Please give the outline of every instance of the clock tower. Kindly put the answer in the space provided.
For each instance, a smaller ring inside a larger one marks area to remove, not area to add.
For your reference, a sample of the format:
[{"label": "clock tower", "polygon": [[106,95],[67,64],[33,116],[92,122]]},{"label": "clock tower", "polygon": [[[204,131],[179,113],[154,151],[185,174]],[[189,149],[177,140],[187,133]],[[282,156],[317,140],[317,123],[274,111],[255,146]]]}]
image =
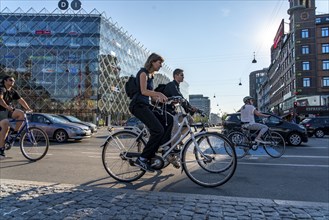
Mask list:
[{"label": "clock tower", "polygon": [[[317,81],[316,72],[317,65],[316,64],[316,42],[315,9],[315,0],[289,0],[290,6],[288,10],[290,25],[291,42],[294,53],[293,55],[295,59],[295,100],[299,100],[301,97],[309,95],[313,92],[312,89]],[[311,86],[304,86],[309,82]]]}]

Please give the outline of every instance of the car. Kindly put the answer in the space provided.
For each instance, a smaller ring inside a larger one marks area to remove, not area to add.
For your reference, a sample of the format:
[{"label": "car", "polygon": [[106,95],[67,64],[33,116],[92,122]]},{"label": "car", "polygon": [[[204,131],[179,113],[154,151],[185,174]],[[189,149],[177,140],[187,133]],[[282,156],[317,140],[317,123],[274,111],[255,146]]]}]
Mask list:
[{"label": "car", "polygon": [[28,113],[27,116],[29,123],[30,127],[37,127],[43,129],[51,140],[55,140],[60,143],[66,142],[69,139],[80,140],[91,136],[91,130],[86,126],[73,123],[67,121],[57,115],[53,114],[41,113]]},{"label": "car", "polygon": [[320,117],[310,118],[305,118],[302,122],[301,120],[300,125],[303,125],[307,130],[308,136],[311,137],[314,135],[319,138],[323,138],[325,135],[329,135],[329,117],[327,116],[318,116]]},{"label": "car", "polygon": [[[267,120],[264,120],[265,124],[272,130],[277,132],[281,134],[285,140],[289,145],[297,146],[301,144],[302,142],[307,143],[308,141],[308,136],[305,128],[302,126],[298,124],[293,123],[286,121],[279,117],[278,116],[267,113],[262,114],[266,114],[271,116],[265,119]],[[223,122],[223,134],[228,135],[231,131],[242,128],[241,127],[240,112],[236,113],[228,114],[226,118]],[[262,123],[262,118],[255,116],[255,121],[259,123]]]},{"label": "car", "polygon": [[97,131],[97,125],[94,124],[89,122],[82,121],[79,119],[73,116],[69,115],[58,114],[58,116],[59,116],[72,123],[74,123],[84,125],[90,128],[90,129],[92,133],[96,133]]},{"label": "car", "polygon": [[130,118],[125,122],[124,127],[127,129],[129,129],[129,127],[137,127],[141,129],[143,129],[144,125],[139,119],[135,117],[132,117]]}]

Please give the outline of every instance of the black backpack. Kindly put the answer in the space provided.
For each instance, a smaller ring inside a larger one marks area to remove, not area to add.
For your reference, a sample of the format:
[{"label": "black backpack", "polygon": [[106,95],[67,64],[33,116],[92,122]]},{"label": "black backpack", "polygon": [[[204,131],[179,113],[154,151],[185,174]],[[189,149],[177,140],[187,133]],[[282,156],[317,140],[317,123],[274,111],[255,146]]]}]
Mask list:
[{"label": "black backpack", "polygon": [[136,81],[137,81],[135,76],[131,75],[128,79],[128,80],[125,84],[125,91],[127,95],[130,99],[133,99],[135,95],[139,93],[139,89],[137,84]]},{"label": "black backpack", "polygon": [[160,84],[157,86],[158,87],[153,90],[159,92],[164,93],[165,87],[166,89],[166,84]]}]

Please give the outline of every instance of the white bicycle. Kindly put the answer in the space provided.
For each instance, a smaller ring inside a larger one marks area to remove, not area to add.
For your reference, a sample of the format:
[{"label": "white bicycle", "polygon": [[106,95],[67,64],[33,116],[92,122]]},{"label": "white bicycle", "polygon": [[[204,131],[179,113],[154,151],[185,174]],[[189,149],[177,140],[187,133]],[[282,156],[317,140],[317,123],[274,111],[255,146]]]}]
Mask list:
[{"label": "white bicycle", "polygon": [[[237,164],[237,159],[234,148],[230,141],[223,135],[216,132],[211,132],[205,131],[195,134],[189,123],[187,118],[189,114],[184,111],[181,105],[185,100],[180,97],[173,97],[165,104],[170,104],[174,103],[179,110],[184,113],[177,132],[168,142],[160,146],[158,152],[151,162],[152,169],[160,170],[167,166],[169,163],[178,164],[192,181],[204,187],[216,187],[228,182],[235,172]],[[124,182],[130,182],[140,179],[146,172],[133,164],[141,153],[146,144],[145,135],[147,127],[140,130],[127,130],[127,129],[116,131],[109,135],[103,145],[102,156],[103,165],[108,174],[116,180]],[[164,151],[164,147],[169,145],[171,142],[171,146],[168,150]],[[174,153],[177,149],[181,149],[178,153]]]}]

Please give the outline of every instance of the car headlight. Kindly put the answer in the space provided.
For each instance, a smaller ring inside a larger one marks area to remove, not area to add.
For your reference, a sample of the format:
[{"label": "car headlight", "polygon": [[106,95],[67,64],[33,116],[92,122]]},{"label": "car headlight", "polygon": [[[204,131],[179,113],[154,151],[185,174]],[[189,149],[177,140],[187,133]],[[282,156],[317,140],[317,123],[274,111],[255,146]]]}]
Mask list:
[{"label": "car headlight", "polygon": [[305,127],[301,125],[297,125],[302,129],[305,130]]},{"label": "car headlight", "polygon": [[81,128],[69,127],[70,130],[77,132],[81,132],[83,130]]}]

